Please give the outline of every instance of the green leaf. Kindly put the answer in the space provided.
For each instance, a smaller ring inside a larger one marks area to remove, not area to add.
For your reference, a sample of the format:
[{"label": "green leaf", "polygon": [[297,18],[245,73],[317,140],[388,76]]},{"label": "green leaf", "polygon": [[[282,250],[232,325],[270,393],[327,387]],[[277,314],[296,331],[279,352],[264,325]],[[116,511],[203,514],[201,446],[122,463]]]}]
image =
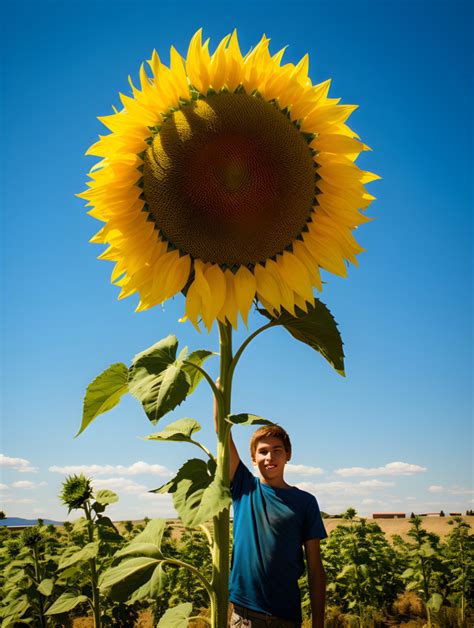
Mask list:
[{"label": "green leaf", "polygon": [[[3,617],[8,618],[13,618],[17,620],[19,618],[31,607],[26,595],[22,595],[22,596],[16,599],[9,604],[6,608],[2,609]],[[3,626],[5,622],[2,622],[2,628]],[[15,624],[10,622],[12,626]]]},{"label": "green leaf", "polygon": [[156,628],[187,628],[188,624],[188,618],[192,611],[192,603],[184,603],[175,607],[168,609],[161,618]]},{"label": "green leaf", "polygon": [[123,538],[109,517],[101,516],[96,519],[96,523],[100,540],[108,542],[118,542],[123,541]]},{"label": "green leaf", "polygon": [[154,518],[148,522],[144,530],[137,535],[130,541],[129,545],[135,544],[150,543],[155,545],[159,548],[161,548],[161,543],[164,531],[167,524],[165,519]]},{"label": "green leaf", "polygon": [[58,570],[61,570],[74,564],[80,561],[88,560],[97,556],[99,550],[99,546],[98,542],[91,542],[86,545],[80,550],[76,552],[70,556],[60,560],[58,567]]},{"label": "green leaf", "polygon": [[267,425],[272,424],[272,422],[257,415],[251,414],[243,413],[241,414],[232,414],[226,417],[226,421],[232,424],[245,425]]},{"label": "green leaf", "polygon": [[341,375],[345,377],[343,343],[336,322],[326,305],[319,300],[315,298],[315,306],[308,306],[307,313],[297,307],[295,309],[296,317],[284,310],[279,316],[274,317],[266,310],[258,307],[258,311],[276,325],[282,325],[296,339],[306,344],[321,354],[333,367]]},{"label": "green leaf", "polygon": [[76,607],[79,603],[87,602],[88,598],[84,595],[76,595],[74,592],[66,591],[59,597],[45,613],[47,615],[51,615],[65,613],[70,611]]},{"label": "green leaf", "polygon": [[117,494],[110,490],[105,489],[101,489],[95,494],[95,498],[98,503],[102,505],[106,505],[118,502],[119,498]]},{"label": "green leaf", "polygon": [[100,591],[105,592],[117,601],[124,601],[135,591],[148,582],[159,563],[157,559],[145,557],[138,557],[125,560],[119,565],[106,570],[101,576],[99,580]]},{"label": "green leaf", "polygon": [[167,582],[167,578],[163,563],[160,563],[155,569],[149,581],[133,592],[129,598],[130,603],[141,600],[146,599],[156,600],[158,596],[162,593]]},{"label": "green leaf", "polygon": [[434,612],[438,612],[440,609],[443,602],[443,597],[441,594],[437,593],[433,593],[427,603],[427,607],[434,611]]},{"label": "green leaf", "polygon": [[189,376],[191,382],[189,391],[188,395],[194,392],[197,386],[203,378],[202,372],[191,365],[192,364],[197,365],[201,368],[206,359],[212,355],[216,355],[212,352],[207,350],[197,350],[193,352],[186,358],[186,362],[190,364],[186,364],[182,367]]},{"label": "green leaf", "polygon": [[231,501],[230,490],[224,484],[221,477],[215,474],[215,463],[211,461],[205,462],[200,459],[190,459],[182,466],[175,477],[171,482],[168,492],[172,494],[174,506],[186,526],[195,527],[207,521],[229,506]]},{"label": "green leaf", "polygon": [[160,418],[182,403],[188,394],[191,384],[190,378],[183,367],[184,356],[182,351],[180,357],[176,360],[176,354],[178,342],[175,336],[171,335],[134,357],[129,373],[129,391],[141,402],[150,421],[155,424]]},{"label": "green leaf", "polygon": [[401,575],[402,578],[407,578],[411,577],[414,573],[414,569],[412,568],[407,568]]},{"label": "green leaf", "polygon": [[88,386],[84,397],[82,423],[76,437],[83,432],[90,423],[98,416],[110,410],[118,404],[121,398],[128,390],[128,370],[125,364],[121,363],[117,363],[112,365],[96,378]]},{"label": "green leaf", "polygon": [[423,558],[428,558],[432,556],[436,553],[432,546],[428,543],[425,543],[420,547],[419,552],[420,556],[425,557]]},{"label": "green leaf", "polygon": [[160,432],[144,437],[148,440],[167,441],[179,441],[181,442],[190,441],[193,433],[198,431],[202,428],[199,422],[191,418],[182,418],[168,425]]},{"label": "green leaf", "polygon": [[51,595],[53,588],[54,584],[53,580],[49,579],[43,579],[40,583],[37,588],[38,592],[39,592],[44,595],[47,596]]},{"label": "green leaf", "polygon": [[163,557],[161,551],[159,547],[153,543],[131,543],[114,555],[114,559],[117,558],[145,557],[149,558],[162,559]]}]

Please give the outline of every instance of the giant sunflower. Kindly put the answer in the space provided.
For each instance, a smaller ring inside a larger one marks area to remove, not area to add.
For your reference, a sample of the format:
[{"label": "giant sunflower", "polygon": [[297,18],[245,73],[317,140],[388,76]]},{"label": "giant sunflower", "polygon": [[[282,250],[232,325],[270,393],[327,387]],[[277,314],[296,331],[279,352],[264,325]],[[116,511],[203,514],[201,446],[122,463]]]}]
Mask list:
[{"label": "giant sunflower", "polygon": [[308,55],[297,64],[282,64],[284,49],[271,56],[266,36],[245,55],[241,54],[236,33],[223,38],[212,55],[199,30],[192,38],[185,60],[172,46],[169,67],[162,64],[155,50],[150,61],[151,77],[140,67],[140,90],[130,81],[133,96],[120,96],[124,108],[100,119],[110,131],[87,151],[103,159],[91,169],[89,188],[80,195],[93,207],[89,214],[106,223],[91,241],[110,245],[99,257],[116,262],[111,281],[121,287],[120,298],[139,292],[140,300],[137,310],[147,309],[183,291],[186,296],[185,314],[197,328],[200,317],[209,330],[216,319],[237,326],[238,313],[246,323],[251,304],[256,299],[275,316],[283,309],[291,313],[314,302],[313,288],[322,289],[320,268],[345,277],[347,262],[357,263],[356,255],[362,251],[351,231],[369,220],[363,213],[374,197],[366,192],[364,184],[379,177],[356,167],[355,158],[367,148],[345,122],[357,106],[339,104],[339,99],[328,98],[330,80],[313,86],[308,74]]}]

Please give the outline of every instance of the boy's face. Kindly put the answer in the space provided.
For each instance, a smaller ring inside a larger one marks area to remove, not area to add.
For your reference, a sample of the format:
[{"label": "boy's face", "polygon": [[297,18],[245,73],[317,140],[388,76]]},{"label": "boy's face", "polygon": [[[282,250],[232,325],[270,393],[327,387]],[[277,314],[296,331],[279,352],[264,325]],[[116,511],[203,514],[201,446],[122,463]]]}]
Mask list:
[{"label": "boy's face", "polygon": [[253,464],[258,468],[261,480],[266,483],[271,484],[282,480],[284,472],[285,464],[291,459],[291,454],[285,450],[282,439],[275,437],[269,436],[258,440],[256,447],[255,454],[252,460]]}]

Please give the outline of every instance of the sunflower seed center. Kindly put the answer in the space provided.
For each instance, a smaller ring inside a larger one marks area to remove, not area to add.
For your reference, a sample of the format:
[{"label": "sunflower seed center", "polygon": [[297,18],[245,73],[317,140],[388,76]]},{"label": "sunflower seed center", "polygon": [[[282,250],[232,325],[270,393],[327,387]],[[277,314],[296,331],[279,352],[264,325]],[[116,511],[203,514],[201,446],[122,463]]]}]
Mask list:
[{"label": "sunflower seed center", "polygon": [[254,264],[274,256],[288,247],[301,232],[310,215],[316,190],[315,165],[308,143],[292,122],[272,104],[244,93],[219,93],[191,102],[169,116],[155,136],[144,158],[143,191],[148,211],[162,234],[172,245],[195,258],[228,266]]}]

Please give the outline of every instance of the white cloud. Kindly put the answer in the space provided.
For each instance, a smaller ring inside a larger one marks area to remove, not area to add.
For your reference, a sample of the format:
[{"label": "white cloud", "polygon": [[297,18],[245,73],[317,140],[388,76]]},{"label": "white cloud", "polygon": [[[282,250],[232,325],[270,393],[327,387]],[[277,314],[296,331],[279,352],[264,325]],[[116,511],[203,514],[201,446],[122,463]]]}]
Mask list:
[{"label": "white cloud", "polygon": [[309,475],[320,475],[324,473],[324,471],[322,468],[303,465],[297,465],[289,463],[286,466],[286,471],[288,474]]},{"label": "white cloud", "polygon": [[471,488],[466,488],[457,486],[453,486],[452,488],[447,489],[448,494],[459,495],[470,495],[474,493],[474,490]]},{"label": "white cloud", "polygon": [[449,495],[470,495],[474,493],[474,490],[471,488],[467,488],[456,485],[449,487],[445,487],[441,485],[432,485],[427,488],[430,493],[443,493]]},{"label": "white cloud", "polygon": [[27,489],[31,489],[47,485],[47,484],[48,483],[44,482],[37,483],[26,480],[22,480],[20,481],[16,481],[11,484],[12,488]]},{"label": "white cloud", "polygon": [[383,475],[400,476],[405,476],[419,473],[426,472],[427,468],[414,464],[398,461],[387,464],[383,466],[374,468],[354,467],[337,469],[335,473],[344,477],[359,476],[379,476]]},{"label": "white cloud", "polygon": [[84,474],[88,476],[109,475],[131,475],[150,474],[168,477],[172,476],[172,472],[164,466],[156,464],[150,464],[142,461],[138,461],[127,467],[120,465],[98,465],[100,464],[85,465],[53,466],[49,467],[49,471],[57,473],[69,475],[74,474]]},{"label": "white cloud", "polygon": [[381,482],[377,481],[376,485],[371,481],[363,481],[356,483],[345,481],[330,481],[328,482],[315,483],[305,482],[297,484],[298,488],[314,494],[317,496],[321,494],[331,496],[349,496],[366,495],[371,493],[372,489],[377,488],[384,488],[393,486],[395,483],[387,482]]},{"label": "white cloud", "polygon": [[15,458],[0,454],[0,466],[7,467],[22,473],[38,473],[38,469],[32,466],[28,460],[21,458]]},{"label": "white cloud", "polygon": [[9,486],[5,484],[1,483],[0,484],[0,490],[8,490],[9,488]]},{"label": "white cloud", "polygon": [[107,489],[115,491],[120,494],[125,493],[125,494],[140,495],[143,493],[147,493],[149,489],[145,486],[127,478],[119,477],[114,478],[97,479],[92,482],[95,489]]},{"label": "white cloud", "polygon": [[22,498],[19,499],[7,497],[2,499],[2,502],[6,504],[32,504],[37,502],[34,499]]},{"label": "white cloud", "polygon": [[395,482],[387,482],[375,479],[371,479],[373,480],[368,480],[360,481],[359,485],[362,487],[374,488],[385,487],[395,486]]}]

